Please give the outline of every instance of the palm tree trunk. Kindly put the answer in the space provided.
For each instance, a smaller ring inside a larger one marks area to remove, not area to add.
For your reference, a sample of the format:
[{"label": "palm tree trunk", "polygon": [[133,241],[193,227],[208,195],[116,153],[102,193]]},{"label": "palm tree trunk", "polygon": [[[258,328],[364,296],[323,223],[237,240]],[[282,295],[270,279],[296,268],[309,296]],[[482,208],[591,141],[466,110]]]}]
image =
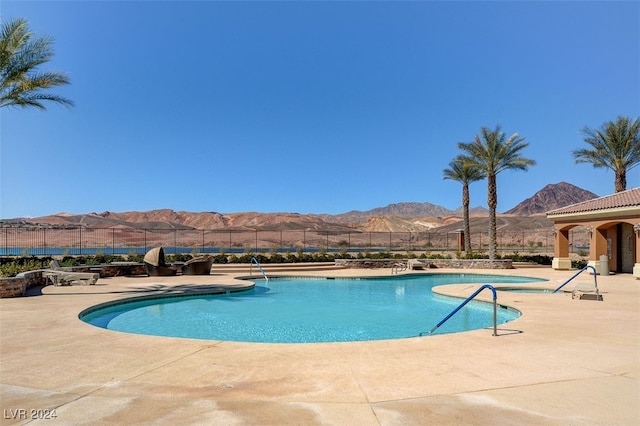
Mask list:
[{"label": "palm tree trunk", "polygon": [[487,200],[489,209],[489,259],[491,262],[495,261],[497,252],[496,225],[497,192],[496,178],[496,174],[490,174],[487,176],[488,186]]},{"label": "palm tree trunk", "polygon": [[615,175],[615,192],[621,192],[626,190],[626,169],[617,169]]},{"label": "palm tree trunk", "polygon": [[470,231],[469,214],[469,206],[470,202],[469,187],[468,182],[463,185],[463,211],[464,233],[464,240],[465,252],[468,254],[472,252],[471,245]]}]

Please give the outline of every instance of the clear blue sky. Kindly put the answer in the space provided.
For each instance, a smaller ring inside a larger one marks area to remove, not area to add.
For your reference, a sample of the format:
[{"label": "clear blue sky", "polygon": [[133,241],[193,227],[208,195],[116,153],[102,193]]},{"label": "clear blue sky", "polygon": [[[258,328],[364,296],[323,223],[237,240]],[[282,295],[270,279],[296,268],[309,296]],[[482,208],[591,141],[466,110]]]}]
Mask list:
[{"label": "clear blue sky", "polygon": [[[550,183],[565,181],[603,196],[613,192],[614,172],[574,162],[571,151],[586,146],[579,131],[585,126],[595,128],[621,115],[640,117],[640,2],[540,1],[285,2],[1,1],[1,19],[27,18],[34,33],[54,37],[55,58],[41,70],[67,71],[73,83],[53,91],[76,102],[72,109],[50,103],[47,110],[1,109],[1,173],[0,218],[33,217],[57,213],[121,212],[169,208],[177,211],[338,213],[375,208],[398,202],[428,202],[453,209],[461,205],[461,184],[441,178],[443,170],[458,153],[457,143],[471,141],[481,127],[501,124],[506,134],[517,132],[531,144],[523,153],[538,163],[528,171],[506,171],[498,176],[498,212],[506,211]],[[471,205],[486,205],[486,181],[471,184]],[[640,167],[628,174],[628,188],[640,186]]]}]

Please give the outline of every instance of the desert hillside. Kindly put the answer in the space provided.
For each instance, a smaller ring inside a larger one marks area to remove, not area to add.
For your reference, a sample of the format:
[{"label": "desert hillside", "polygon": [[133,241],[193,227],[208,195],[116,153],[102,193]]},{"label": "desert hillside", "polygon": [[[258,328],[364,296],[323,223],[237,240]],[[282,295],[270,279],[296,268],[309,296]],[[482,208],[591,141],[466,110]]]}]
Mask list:
[{"label": "desert hillside", "polygon": [[[364,232],[411,232],[434,231],[452,232],[461,227],[462,217],[461,209],[451,210],[427,202],[423,203],[397,203],[367,211],[352,211],[338,215],[317,214],[243,212],[239,213],[197,212],[176,211],[169,209],[162,209],[143,212],[110,212],[79,214],[60,213],[43,217],[27,219],[22,218],[3,220],[3,224],[16,225],[38,224],[57,227],[159,229],[262,230],[301,230],[339,232],[357,231]],[[564,182],[548,185],[503,214],[498,214],[498,229],[507,232],[548,232],[552,223],[543,215],[547,211],[595,198],[595,194]],[[485,231],[487,226],[487,209],[475,206],[471,211],[471,221],[472,232]]]}]

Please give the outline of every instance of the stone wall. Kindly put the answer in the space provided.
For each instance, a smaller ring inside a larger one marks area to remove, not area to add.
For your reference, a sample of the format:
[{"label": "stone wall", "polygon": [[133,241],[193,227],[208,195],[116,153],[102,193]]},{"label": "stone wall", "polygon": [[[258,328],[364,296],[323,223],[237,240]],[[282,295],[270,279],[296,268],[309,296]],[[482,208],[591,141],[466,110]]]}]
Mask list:
[{"label": "stone wall", "polygon": [[32,271],[19,274],[15,277],[7,278],[0,278],[0,298],[20,297],[25,295],[28,288],[38,286],[42,286],[46,285],[46,279],[42,277],[42,271]]},{"label": "stone wall", "polygon": [[[487,259],[411,259],[412,269],[426,269],[441,268],[464,269],[513,269],[512,260],[508,259],[504,260],[496,260],[492,262]],[[404,259],[335,259],[336,266],[347,268],[362,268],[366,269],[379,268],[391,268],[401,263],[407,265],[410,260]]]},{"label": "stone wall", "polygon": [[[20,297],[25,296],[27,289],[38,286],[40,287],[48,285],[47,279],[42,277],[42,270],[23,272],[14,277],[6,278],[0,278],[0,298]],[[100,278],[118,276],[147,275],[145,267],[143,263],[124,263],[118,264],[98,265],[94,266],[90,265],[76,266],[66,269],[75,272],[85,272],[100,273]]]},{"label": "stone wall", "polygon": [[26,292],[27,286],[27,280],[24,278],[19,278],[14,277],[10,278],[0,278],[0,298],[7,298],[24,296]]},{"label": "stone wall", "polygon": [[76,266],[69,268],[74,272],[99,273],[101,278],[120,276],[134,276],[141,275],[146,276],[147,274],[144,263],[120,262],[120,263],[97,265],[90,265]]}]

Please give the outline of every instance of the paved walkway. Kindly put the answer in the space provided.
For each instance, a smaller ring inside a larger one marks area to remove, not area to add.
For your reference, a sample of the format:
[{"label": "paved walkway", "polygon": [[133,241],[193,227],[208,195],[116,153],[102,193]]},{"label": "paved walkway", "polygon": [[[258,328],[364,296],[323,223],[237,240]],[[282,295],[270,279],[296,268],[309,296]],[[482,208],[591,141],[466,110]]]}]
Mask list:
[{"label": "paved walkway", "polygon": [[[517,425],[637,425],[640,420],[640,282],[627,274],[597,278],[605,301],[573,300],[570,294],[559,295],[499,292],[498,302],[518,308],[524,313],[518,320],[499,326],[497,338],[488,330],[387,341],[310,344],[265,344],[168,338],[111,332],[78,321],[78,312],[97,303],[140,294],[194,288],[204,285],[241,285],[226,274],[206,276],[119,278],[101,279],[96,286],[46,287],[40,296],[0,300],[0,400],[3,424],[24,424],[55,411],[56,418],[40,421],[45,424],[218,424],[243,425],[318,424],[347,425]],[[554,288],[572,274],[545,268],[504,271],[473,271],[548,277],[547,288]],[[470,295],[478,285],[443,286],[439,291],[458,296]],[[391,270],[337,270],[330,275],[367,274],[390,275]]]}]

